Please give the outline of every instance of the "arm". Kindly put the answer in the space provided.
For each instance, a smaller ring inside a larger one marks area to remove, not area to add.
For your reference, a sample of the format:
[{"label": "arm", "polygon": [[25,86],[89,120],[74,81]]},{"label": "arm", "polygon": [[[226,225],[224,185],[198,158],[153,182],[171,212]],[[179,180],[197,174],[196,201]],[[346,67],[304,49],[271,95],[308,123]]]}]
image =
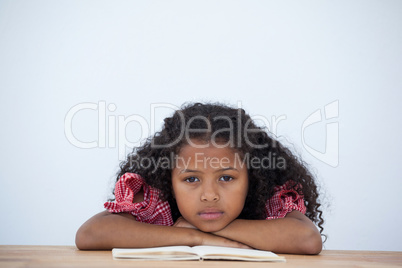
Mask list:
[{"label": "arm", "polygon": [[286,215],[284,218],[271,220],[235,220],[223,229],[213,234],[243,243],[257,249],[272,251],[278,253],[309,254],[319,254],[322,249],[322,243],[321,236],[314,224],[304,215],[300,212],[295,210]]},{"label": "arm", "polygon": [[137,222],[132,215],[125,213],[113,214],[107,211],[104,211],[92,217],[79,228],[76,235],[76,246],[80,249],[111,249],[117,247],[131,248],[182,245],[194,246],[195,245],[210,245],[234,247],[248,247],[240,243],[223,237],[205,233],[195,229],[185,228],[180,228],[169,226],[163,226]]}]

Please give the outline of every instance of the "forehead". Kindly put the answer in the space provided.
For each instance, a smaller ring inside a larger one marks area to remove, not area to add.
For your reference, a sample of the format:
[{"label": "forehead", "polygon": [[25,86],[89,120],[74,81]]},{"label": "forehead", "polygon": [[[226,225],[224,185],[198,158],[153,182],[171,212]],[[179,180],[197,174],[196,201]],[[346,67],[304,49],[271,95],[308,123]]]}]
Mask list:
[{"label": "forehead", "polygon": [[217,157],[221,158],[224,157],[232,159],[234,159],[236,155],[238,152],[232,148],[228,146],[224,146],[223,144],[219,144],[210,142],[194,141],[192,141],[192,142],[183,146],[180,150],[178,154],[178,156],[183,157],[191,157],[196,155],[200,155],[213,157]]},{"label": "forehead", "polygon": [[193,142],[195,143],[190,143],[182,147],[176,158],[175,165],[172,171],[182,170],[186,170],[188,169],[201,171],[202,170],[209,170],[214,171],[220,169],[234,168],[240,171],[244,169],[243,165],[238,165],[241,161],[239,152],[228,146],[224,146],[223,144],[210,143],[206,142]]}]

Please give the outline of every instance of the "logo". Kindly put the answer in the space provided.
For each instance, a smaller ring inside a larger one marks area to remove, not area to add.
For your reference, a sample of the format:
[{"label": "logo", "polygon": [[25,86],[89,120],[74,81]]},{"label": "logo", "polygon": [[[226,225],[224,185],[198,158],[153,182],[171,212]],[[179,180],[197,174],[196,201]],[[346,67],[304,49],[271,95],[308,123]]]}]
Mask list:
[{"label": "logo", "polygon": [[[309,153],[317,159],[333,167],[337,167],[339,163],[339,125],[338,121],[332,122],[339,117],[339,101],[337,100],[333,102],[328,104],[324,107],[324,111],[318,109],[314,112],[304,121],[302,125],[301,136],[302,144],[305,149]],[[305,130],[315,124],[319,124],[324,127],[325,135],[325,148],[324,153],[318,150],[307,144],[305,137]]]}]

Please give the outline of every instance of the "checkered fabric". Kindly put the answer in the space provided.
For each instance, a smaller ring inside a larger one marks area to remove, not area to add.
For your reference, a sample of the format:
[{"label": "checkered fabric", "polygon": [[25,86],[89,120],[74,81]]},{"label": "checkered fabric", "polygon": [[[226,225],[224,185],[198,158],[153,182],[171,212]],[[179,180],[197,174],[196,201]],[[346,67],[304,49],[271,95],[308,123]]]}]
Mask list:
[{"label": "checkered fabric", "polygon": [[[136,221],[153,224],[170,226],[174,224],[172,217],[170,207],[168,201],[160,201],[159,196],[160,190],[154,188],[147,185],[144,180],[140,175],[132,173],[126,173],[117,181],[115,189],[115,194],[116,200],[113,202],[105,202],[104,207],[112,213],[120,213],[122,212],[129,213],[136,217]],[[288,213],[294,210],[298,210],[305,215],[306,209],[303,197],[298,192],[291,188],[291,183],[290,181],[282,185],[274,188],[275,193],[266,203],[267,220],[282,218]],[[138,193],[142,189],[144,193],[144,201],[137,203],[133,203],[134,195]]]},{"label": "checkered fabric", "polygon": [[286,214],[295,210],[299,211],[304,214],[306,213],[306,209],[303,196],[301,195],[291,187],[293,181],[289,181],[283,185],[274,187],[275,194],[266,202],[267,220],[274,219],[282,218],[286,216]]},{"label": "checkered fabric", "polygon": [[[132,173],[126,173],[117,181],[115,189],[115,194],[116,200],[113,202],[105,202],[104,207],[110,211],[108,212],[117,213],[125,212],[134,215],[137,221],[153,224],[170,226],[174,224],[172,217],[169,203],[166,201],[162,202],[159,198],[160,190],[148,186],[140,175]],[[134,195],[138,193],[142,189],[144,193],[144,201],[137,203],[133,203]]]}]

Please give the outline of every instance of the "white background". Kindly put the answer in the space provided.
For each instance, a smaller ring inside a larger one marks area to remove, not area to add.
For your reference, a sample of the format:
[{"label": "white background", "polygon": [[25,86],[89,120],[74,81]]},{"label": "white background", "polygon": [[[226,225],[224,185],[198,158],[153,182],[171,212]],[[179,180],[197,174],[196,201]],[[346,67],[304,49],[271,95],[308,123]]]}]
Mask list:
[{"label": "white background", "polygon": [[[325,217],[326,249],[387,250],[402,250],[401,213],[401,155],[402,23],[402,1],[217,1],[0,1],[0,138],[0,199],[1,205],[0,244],[73,245],[76,231],[85,220],[103,209],[103,203],[110,196],[119,162],[119,149],[106,143],[105,148],[82,149],[71,144],[65,135],[65,118],[71,108],[81,103],[115,105],[115,111],[106,110],[106,118],[111,120],[136,115],[150,122],[152,103],[167,103],[178,106],[187,101],[219,101],[237,106],[238,102],[252,115],[287,117],[278,123],[276,134],[308,163],[322,187]],[[339,128],[339,147],[328,151],[339,159],[339,165],[333,167],[312,156],[302,144],[302,125],[309,115],[335,101],[339,104],[338,117],[312,125],[305,132],[305,142],[312,148],[324,153],[326,144],[326,123],[337,123]],[[71,124],[73,133],[80,141],[98,141],[98,110],[87,110],[76,113]],[[116,134],[116,143],[125,141],[119,135],[133,142],[140,139],[143,130],[139,123],[131,122]],[[158,109],[156,113],[156,129],[160,128],[160,120],[171,113],[172,109]],[[106,120],[105,126],[111,128],[113,121]]]}]

